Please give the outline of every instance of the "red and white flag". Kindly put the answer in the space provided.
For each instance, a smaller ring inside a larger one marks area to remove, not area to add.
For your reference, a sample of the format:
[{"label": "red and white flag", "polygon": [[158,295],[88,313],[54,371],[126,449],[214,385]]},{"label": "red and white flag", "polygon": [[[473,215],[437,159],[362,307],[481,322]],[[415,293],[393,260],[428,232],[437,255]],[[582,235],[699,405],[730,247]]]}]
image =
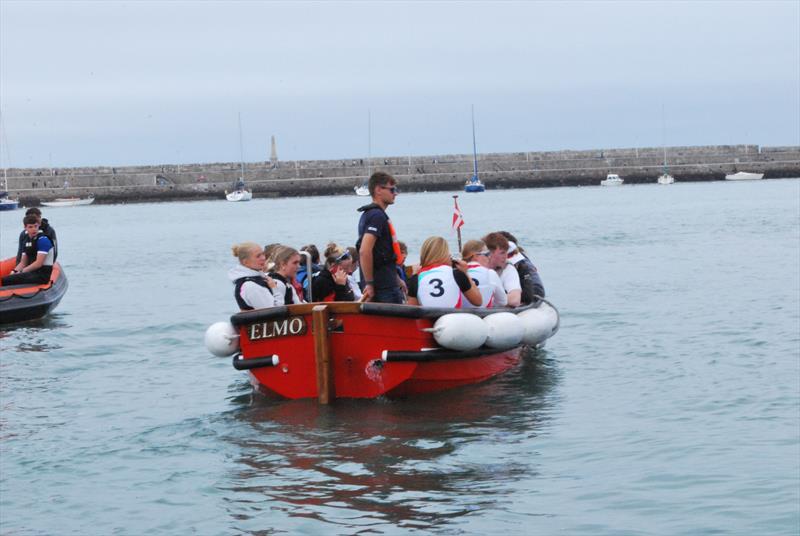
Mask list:
[{"label": "red and white flag", "polygon": [[452,230],[457,231],[464,225],[464,221],[463,216],[461,212],[457,203],[457,200],[454,196],[454,210],[452,222]]}]

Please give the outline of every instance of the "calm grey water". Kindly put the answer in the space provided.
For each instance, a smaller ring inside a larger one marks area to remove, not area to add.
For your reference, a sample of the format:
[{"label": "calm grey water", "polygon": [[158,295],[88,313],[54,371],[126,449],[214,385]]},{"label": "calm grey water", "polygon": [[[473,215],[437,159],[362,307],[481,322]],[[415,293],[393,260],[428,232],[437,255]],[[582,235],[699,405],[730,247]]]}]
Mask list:
[{"label": "calm grey water", "polygon": [[[103,206],[49,209],[46,213],[59,233],[61,258],[71,289],[54,315],[42,322],[0,332],[0,531],[4,534],[233,534],[480,533],[600,535],[799,534],[800,524],[800,180],[743,182],[493,191],[461,198],[467,239],[501,227],[519,235],[539,266],[550,296],[562,313],[562,328],[545,350],[493,382],[410,400],[340,401],[327,408],[310,401],[277,401],[253,392],[246,375],[204,351],[204,328],[236,311],[226,271],[234,260],[228,247],[237,241],[304,243],[353,242],[360,200],[353,197]],[[447,235],[453,207],[450,193],[401,194],[390,214],[413,253],[429,234]],[[13,255],[22,212],[0,215],[0,255]]]}]

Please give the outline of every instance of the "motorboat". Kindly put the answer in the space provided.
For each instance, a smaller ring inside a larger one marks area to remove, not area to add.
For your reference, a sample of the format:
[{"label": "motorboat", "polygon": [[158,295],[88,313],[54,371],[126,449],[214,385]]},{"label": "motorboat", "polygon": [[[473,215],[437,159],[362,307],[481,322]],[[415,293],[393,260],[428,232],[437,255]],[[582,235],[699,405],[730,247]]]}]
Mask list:
[{"label": "motorboat", "polygon": [[0,192],[0,211],[13,210],[18,208],[19,204],[18,200],[13,200],[8,197],[8,192]]},{"label": "motorboat", "polygon": [[609,173],[606,178],[600,182],[600,186],[619,186],[623,184],[624,180],[617,174]]},{"label": "motorboat", "polygon": [[[56,262],[53,267],[50,281],[41,285],[29,284],[6,286],[0,286],[0,324],[9,324],[42,318],[51,312],[60,302],[67,290],[68,286],[67,278],[60,264]],[[0,261],[0,276],[4,277],[10,274],[16,263],[16,258],[14,257]]]},{"label": "motorboat", "polygon": [[354,187],[354,191],[357,196],[368,196],[370,195],[368,186],[365,184],[361,185],[359,185]]},{"label": "motorboat", "polygon": [[317,398],[320,403],[328,403],[335,398],[403,397],[428,393],[481,382],[509,370],[519,364],[524,347],[541,347],[559,328],[559,313],[550,302],[543,300],[518,309],[454,309],[378,303],[342,302],[315,303],[280,306],[234,314],[228,322],[218,322],[209,327],[205,334],[206,347],[217,356],[233,356],[233,366],[238,370],[248,371],[255,386],[288,399]]},{"label": "motorboat", "polygon": [[675,180],[674,177],[667,173],[664,173],[658,177],[657,182],[659,184],[665,185],[672,184],[676,181]]},{"label": "motorboat", "polygon": [[725,180],[737,181],[738,180],[758,180],[763,179],[764,173],[740,172],[730,174],[726,174]]},{"label": "motorboat", "polygon": [[91,205],[96,199],[91,196],[86,198],[73,197],[65,198],[57,198],[53,200],[49,201],[42,201],[41,204],[47,207],[67,207],[72,206]]}]

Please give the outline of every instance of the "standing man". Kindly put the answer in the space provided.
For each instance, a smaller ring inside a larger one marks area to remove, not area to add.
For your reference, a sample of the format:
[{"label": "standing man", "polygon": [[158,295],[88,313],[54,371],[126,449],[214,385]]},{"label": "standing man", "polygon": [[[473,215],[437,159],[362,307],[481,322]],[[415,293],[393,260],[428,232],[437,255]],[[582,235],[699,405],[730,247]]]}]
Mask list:
[{"label": "standing man", "polygon": [[511,307],[518,307],[521,302],[521,296],[522,292],[520,280],[518,273],[515,267],[508,263],[509,240],[499,232],[494,232],[483,237],[483,241],[489,250],[489,268],[494,269],[499,275],[505,291],[507,295],[507,305]]},{"label": "standing man", "polygon": [[12,271],[10,275],[2,278],[2,286],[22,284],[43,284],[49,281],[54,261],[54,248],[51,240],[39,230],[39,218],[31,214],[24,217],[23,222],[27,238],[24,244],[24,249],[20,261]]},{"label": "standing man", "polygon": [[387,303],[403,303],[403,284],[399,277],[396,266],[404,261],[393,226],[385,211],[388,206],[394,203],[398,193],[397,182],[390,174],[378,171],[371,176],[368,184],[369,192],[372,198],[372,203],[357,209],[362,213],[358,226],[359,237],[356,246],[359,252],[361,281],[363,288],[363,300]]},{"label": "standing man", "polygon": [[[51,226],[46,218],[42,218],[42,214],[39,208],[33,207],[28,209],[27,208],[25,215],[33,215],[39,218],[40,224],[39,229],[43,234],[49,238],[53,245],[54,249],[54,260],[56,260],[58,253],[56,233],[53,227]],[[16,263],[19,264],[27,239],[27,234],[24,229],[19,236],[18,245],[18,249],[16,257]]]}]

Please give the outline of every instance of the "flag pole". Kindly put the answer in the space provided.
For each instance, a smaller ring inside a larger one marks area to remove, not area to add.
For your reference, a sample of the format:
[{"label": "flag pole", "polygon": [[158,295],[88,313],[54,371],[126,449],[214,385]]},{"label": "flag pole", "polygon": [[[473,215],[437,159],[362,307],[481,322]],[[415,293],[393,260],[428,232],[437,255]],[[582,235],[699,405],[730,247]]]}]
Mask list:
[{"label": "flag pole", "polygon": [[[459,255],[462,250],[462,241],[460,228],[461,226],[459,225],[456,230],[457,230],[458,249]],[[454,201],[455,206],[457,207],[457,200],[459,196],[457,195],[453,195]]]}]

